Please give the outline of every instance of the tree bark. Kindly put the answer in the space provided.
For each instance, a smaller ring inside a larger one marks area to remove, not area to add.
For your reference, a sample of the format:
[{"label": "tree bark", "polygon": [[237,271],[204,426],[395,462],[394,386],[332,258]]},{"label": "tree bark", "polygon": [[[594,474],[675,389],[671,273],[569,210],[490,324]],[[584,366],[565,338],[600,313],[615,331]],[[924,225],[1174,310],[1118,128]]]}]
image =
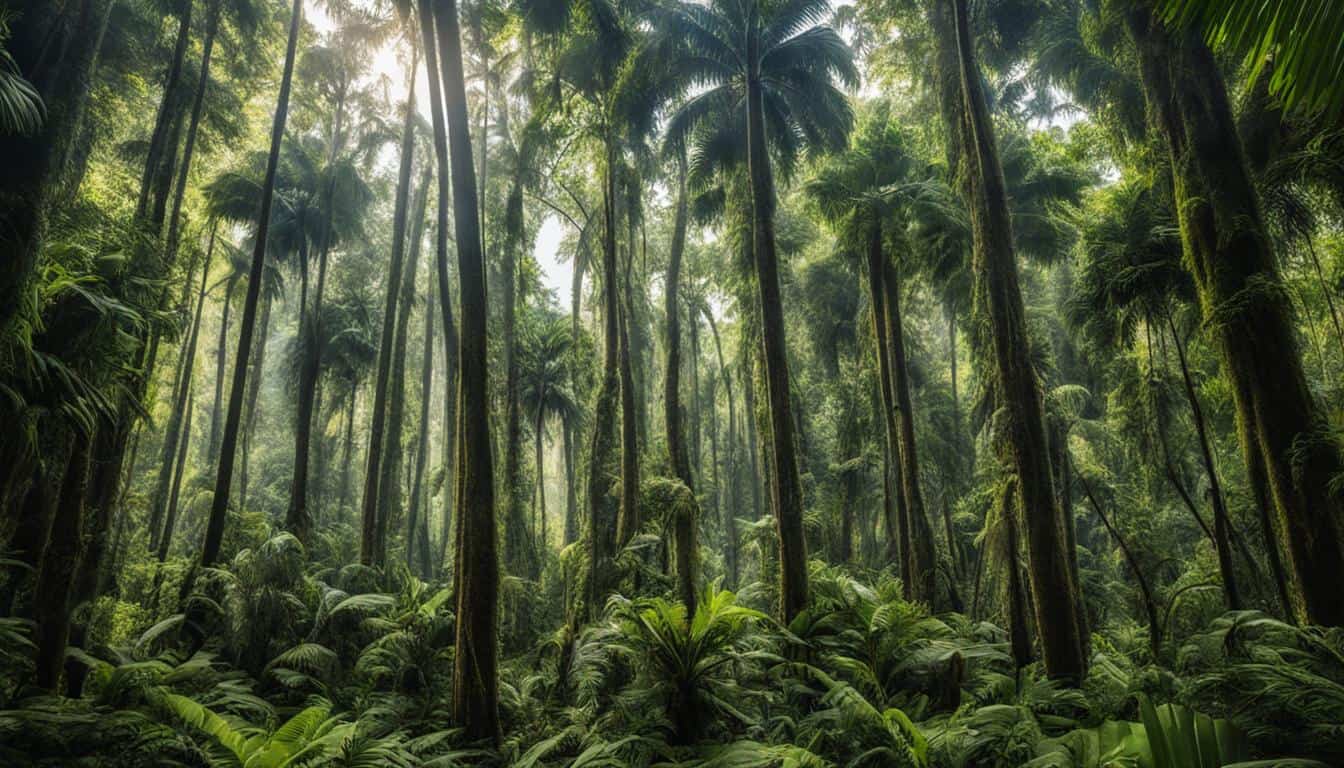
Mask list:
[{"label": "tree bark", "polygon": [[610,473],[615,438],[614,431],[619,390],[619,304],[617,281],[614,204],[615,200],[614,166],[616,162],[614,140],[607,139],[604,170],[602,280],[604,339],[603,371],[594,411],[594,425],[590,446],[587,497],[589,509],[590,567],[587,609],[590,620],[600,615],[612,587],[613,563],[617,549],[617,517],[610,495],[614,480]]},{"label": "tree bark", "polygon": [[37,687],[52,692],[56,691],[63,667],[70,625],[70,604],[71,587],[79,565],[83,547],[84,506],[89,475],[92,440],[81,434],[66,442],[65,454],[68,458],[49,536],[40,561],[33,595],[34,639],[36,646],[34,681]]},{"label": "tree bark", "polygon": [[215,394],[207,446],[206,464],[211,465],[217,460],[219,448],[220,427],[226,365],[227,361],[227,343],[232,299],[241,275],[234,273],[226,282],[216,355]]},{"label": "tree bark", "polygon": [[[422,351],[420,391],[419,434],[412,490],[407,521],[406,556],[408,567],[415,568],[422,578],[428,579],[431,574],[431,566],[427,524],[428,506],[421,507],[424,494],[424,478],[429,448],[430,405],[433,373],[433,346],[434,326],[432,301],[427,294],[425,310],[424,342]],[[427,193],[429,178],[423,178],[418,220],[423,221],[424,211],[424,197]]]},{"label": "tree bark", "polygon": [[1130,8],[1126,20],[1135,43],[1144,93],[1153,119],[1170,152],[1176,208],[1187,262],[1194,277],[1207,324],[1215,329],[1225,370],[1232,383],[1242,449],[1249,468],[1261,467],[1285,543],[1294,580],[1294,614],[1305,623],[1344,625],[1344,602],[1338,595],[1338,565],[1344,557],[1339,539],[1340,499],[1330,491],[1330,480],[1340,472],[1340,456],[1321,410],[1308,387],[1283,288],[1218,66],[1197,32],[1170,33],[1145,2]]},{"label": "tree bark", "polygon": [[202,313],[213,255],[215,236],[213,228],[201,277],[201,285],[186,345],[182,354],[177,386],[174,391],[172,409],[165,427],[157,481],[150,500],[149,535],[149,551],[156,551],[167,499],[172,481],[178,445],[185,434],[182,425],[188,403],[187,384],[191,378],[194,367]]},{"label": "tree bark", "polygon": [[752,63],[747,79],[748,164],[751,180],[753,227],[753,247],[762,324],[762,336],[771,430],[773,498],[775,508],[780,564],[780,616],[786,625],[809,604],[807,552],[803,528],[803,498],[797,460],[784,323],[774,228],[775,189],[766,142],[761,76],[758,67],[758,36],[752,35],[749,40],[748,61]]},{"label": "tree bark", "polygon": [[436,167],[436,274],[444,342],[445,376],[443,462],[443,506],[441,534],[442,553],[440,566],[446,571],[456,497],[457,457],[457,403],[459,338],[452,308],[452,295],[449,275],[448,240],[450,193],[449,146],[444,114],[440,64],[435,38],[431,0],[417,0],[422,49],[425,54]]},{"label": "tree bark", "polygon": [[497,667],[497,628],[499,569],[497,552],[493,471],[490,444],[486,279],[467,114],[459,27],[454,0],[440,0],[436,10],[452,173],[454,217],[462,301],[461,371],[459,381],[459,438],[457,512],[459,535],[455,660],[452,712],[454,722],[464,728],[466,739],[500,743]]},{"label": "tree bark", "polygon": [[250,463],[252,439],[255,433],[260,392],[273,302],[273,294],[268,291],[261,297],[261,306],[256,339],[250,357],[250,371],[248,375],[248,389],[246,397],[244,422],[242,438],[242,461],[239,486],[239,506],[245,509],[250,479]]},{"label": "tree bark", "polygon": [[203,111],[206,91],[208,87],[213,48],[218,30],[223,0],[209,0],[198,81],[194,95],[188,129],[185,140],[169,217],[166,241],[166,261],[171,264],[175,261],[179,245],[181,213],[189,178],[199,126]]},{"label": "tree bark", "polygon": [[1087,650],[1083,646],[1076,585],[1072,584],[1045,437],[1042,401],[1030,355],[1023,302],[1018,281],[1006,189],[993,128],[970,35],[966,0],[952,0],[965,124],[968,200],[973,242],[973,273],[980,284],[977,291],[992,332],[992,352],[1006,423],[1005,450],[1017,479],[1019,499],[1026,526],[1030,577],[1045,669],[1048,677],[1080,682],[1087,671]]}]

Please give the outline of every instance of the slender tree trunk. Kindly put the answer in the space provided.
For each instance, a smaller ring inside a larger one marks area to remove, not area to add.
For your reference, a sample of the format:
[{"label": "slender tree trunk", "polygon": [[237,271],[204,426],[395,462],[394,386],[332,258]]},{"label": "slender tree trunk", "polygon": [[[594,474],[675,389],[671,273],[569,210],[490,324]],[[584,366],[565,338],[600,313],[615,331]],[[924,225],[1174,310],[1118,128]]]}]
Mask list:
[{"label": "slender tree trunk", "polygon": [[436,274],[444,341],[445,377],[443,463],[443,479],[442,548],[441,567],[446,571],[456,497],[458,471],[457,462],[457,423],[459,338],[452,310],[452,295],[449,276],[448,241],[450,194],[449,146],[444,111],[440,64],[435,39],[432,0],[416,0],[422,47],[425,54],[436,167]]},{"label": "slender tree trunk", "polygon": [[1339,537],[1340,499],[1330,491],[1331,479],[1340,473],[1340,455],[1333,439],[1327,435],[1326,419],[1309,391],[1287,304],[1279,297],[1281,282],[1218,66],[1197,32],[1170,33],[1145,2],[1128,9],[1128,25],[1134,40],[1145,97],[1172,160],[1175,206],[1182,229],[1186,260],[1195,279],[1202,306],[1220,344],[1224,368],[1232,383],[1243,453],[1253,476],[1260,466],[1284,538],[1294,581],[1294,612],[1304,623],[1344,625],[1344,601],[1338,597],[1338,565],[1344,558]]},{"label": "slender tree trunk", "polygon": [[1107,516],[1098,502],[1088,481],[1080,475],[1079,480],[1090,504],[1118,545],[1140,589],[1140,594],[1149,622],[1149,636],[1150,652],[1155,663],[1160,659],[1161,638],[1163,632],[1156,603],[1151,589],[1134,553]]},{"label": "slender tree trunk", "polygon": [[544,441],[544,410],[538,406],[534,427],[536,478],[536,498],[535,502],[539,507],[540,532],[539,551],[544,553],[548,546],[546,534],[546,511],[544,461],[543,447]]},{"label": "slender tree trunk", "polygon": [[441,0],[436,9],[452,172],[454,216],[461,288],[462,316],[461,357],[457,515],[460,534],[457,564],[457,613],[452,716],[455,723],[464,728],[468,740],[490,740],[497,745],[501,736],[498,711],[497,638],[499,567],[497,552],[494,489],[490,446],[486,279],[466,106],[461,47],[456,5],[452,0]]},{"label": "slender tree trunk", "polygon": [[151,496],[149,522],[149,551],[157,551],[165,506],[172,481],[178,443],[184,440],[185,431],[182,427],[188,403],[187,385],[193,373],[204,300],[207,294],[210,268],[213,258],[215,229],[212,230],[201,278],[201,285],[186,345],[182,354],[178,382],[174,392],[172,409],[165,428],[158,475],[155,488]]},{"label": "slender tree trunk", "polygon": [[748,163],[751,180],[754,254],[761,315],[765,372],[768,388],[773,468],[772,477],[780,562],[780,616],[786,624],[809,604],[809,594],[806,545],[803,528],[803,500],[797,460],[782,302],[780,294],[774,224],[775,190],[766,143],[761,76],[757,69],[759,38],[753,34],[749,39],[748,61],[753,63],[747,78]]},{"label": "slender tree trunk", "polygon": [[242,461],[239,486],[239,507],[246,509],[247,494],[250,481],[250,464],[252,440],[255,433],[267,341],[270,334],[269,327],[273,302],[273,294],[267,291],[261,299],[261,307],[256,338],[251,354],[242,439]]},{"label": "slender tree trunk", "polygon": [[563,455],[566,492],[563,546],[568,546],[578,540],[580,536],[575,483],[574,458],[574,441],[572,425],[569,417],[563,417],[562,422]]},{"label": "slender tree trunk", "polygon": [[[505,506],[504,557],[505,569],[512,574],[535,579],[538,574],[535,546],[529,544],[521,474],[522,424],[520,397],[520,373],[517,332],[517,313],[523,290],[518,265],[524,241],[523,168],[518,168],[514,174],[507,199],[504,219],[505,235],[504,254],[501,278],[504,283],[502,337],[505,373],[505,440],[503,485]],[[520,147],[519,152],[524,160],[529,154],[527,147]],[[484,151],[485,135],[481,139]]]},{"label": "slender tree trunk", "polygon": [[1007,424],[1006,449],[1016,477],[1021,508],[1026,525],[1031,585],[1046,674],[1053,678],[1081,681],[1086,672],[1087,651],[1082,644],[1081,622],[1063,539],[1045,435],[1043,409],[1028,345],[1023,302],[1018,280],[1005,184],[994,132],[970,35],[966,0],[952,0],[965,124],[968,201],[973,239],[973,273],[980,284],[977,294],[992,331],[992,353]]},{"label": "slender tree trunk", "polygon": [[176,153],[176,144],[170,141],[169,136],[176,109],[175,102],[178,97],[177,91],[190,38],[190,28],[193,6],[192,0],[186,0],[181,7],[173,54],[167,72],[150,141],[148,154],[142,174],[136,212],[137,219],[143,219],[149,210],[154,176],[162,166],[165,153]]},{"label": "slender tree trunk", "polygon": [[347,397],[346,415],[342,453],[342,466],[338,501],[339,509],[343,512],[350,501],[351,472],[354,441],[353,429],[358,391],[358,385],[354,384]]},{"label": "slender tree trunk", "polygon": [[[1020,537],[1018,523],[1016,480],[1009,479],[1001,493],[999,504],[1001,522],[1004,527],[1001,557],[1006,570],[1005,589],[1005,603],[1008,613],[1008,625],[1011,651],[1016,668],[1020,669],[1031,663],[1035,657],[1029,630],[1026,588],[1021,578],[1020,549]],[[980,574],[977,570],[976,587],[976,605],[978,600]]]},{"label": "slender tree trunk", "polygon": [[[408,515],[406,557],[408,566],[420,574],[422,578],[429,578],[431,571],[427,526],[428,506],[422,507],[425,472],[429,447],[430,416],[429,411],[433,373],[433,303],[427,291],[425,310],[424,342],[422,352],[422,371],[420,385],[420,409],[418,423],[419,434],[413,482]],[[424,200],[428,190],[429,178],[422,178],[418,220],[423,222],[425,205]]]},{"label": "slender tree trunk", "polygon": [[678,156],[677,194],[672,236],[664,294],[667,327],[665,341],[667,357],[664,375],[664,417],[670,464],[675,475],[689,488],[694,489],[685,441],[680,393],[681,353],[680,308],[679,298],[682,262],[686,242],[687,208],[685,173],[685,160]]},{"label": "slender tree trunk", "polygon": [[302,20],[302,0],[294,0],[283,74],[273,123],[270,146],[263,184],[253,251],[249,273],[254,279],[249,279],[234,365],[234,373],[222,439],[222,445],[212,504],[201,555],[201,567],[212,566],[219,555],[230,497],[231,483],[247,375],[248,359],[256,323],[257,306],[259,302],[279,155],[287,117],[299,31]]},{"label": "slender tree trunk", "polygon": [[[403,267],[396,326],[394,334],[386,435],[381,467],[382,475],[378,487],[378,522],[375,541],[380,560],[386,554],[388,532],[402,513],[402,496],[399,488],[404,460],[404,427],[406,396],[406,369],[410,319],[413,305],[430,179],[429,165],[424,164],[406,235],[409,239],[406,261]],[[408,559],[412,539],[407,537]]]},{"label": "slender tree trunk", "polygon": [[726,365],[718,327],[711,313],[706,313],[706,318],[712,333],[716,350],[720,376],[724,384],[729,411],[726,450],[726,473],[728,480],[728,498],[723,519],[725,535],[727,542],[726,558],[727,562],[727,588],[736,590],[740,571],[738,531],[736,525],[736,517],[740,502],[739,474],[736,460],[737,424],[736,405],[732,385],[732,377]]},{"label": "slender tree trunk", "polygon": [[594,425],[590,447],[587,499],[589,509],[590,573],[587,609],[591,620],[599,615],[613,586],[613,563],[617,549],[617,515],[609,495],[614,483],[610,473],[615,437],[614,433],[619,387],[619,307],[615,228],[615,172],[616,152],[613,139],[608,138],[605,152],[603,204],[604,225],[602,267],[604,342],[603,371],[594,411]]},{"label": "slender tree trunk", "polygon": [[1168,329],[1171,333],[1181,373],[1184,390],[1191,412],[1206,475],[1210,484],[1209,495],[1213,510],[1214,524],[1213,538],[1219,561],[1225,599],[1230,610],[1241,610],[1242,602],[1235,572],[1230,540],[1231,522],[1225,503],[1202,408],[1195,390],[1184,347],[1171,315],[1167,312]]},{"label": "slender tree trunk", "polygon": [[203,111],[205,96],[209,83],[213,48],[218,30],[222,4],[222,0],[209,0],[198,82],[195,90],[188,129],[185,140],[169,217],[166,241],[166,261],[171,264],[175,261],[179,245],[181,213],[189,178],[199,126]]},{"label": "slender tree trunk", "polygon": [[385,553],[380,547],[379,497],[381,493],[395,493],[397,488],[379,488],[384,478],[382,465],[386,436],[389,385],[395,341],[396,316],[404,266],[409,195],[414,149],[414,94],[415,72],[418,62],[413,59],[408,78],[408,95],[400,147],[400,165],[395,203],[390,266],[387,273],[384,309],[370,433],[366,461],[365,482],[362,505],[362,529],[360,559],[366,565],[382,565]]},{"label": "slender tree trunk", "polygon": [[[636,407],[637,391],[633,373],[629,326],[629,308],[624,303],[616,307],[620,339],[619,358],[621,417],[621,498],[617,523],[617,550],[625,547],[637,534],[642,524],[638,504],[640,485],[640,474],[637,411]],[[626,262],[627,274],[632,265]]]},{"label": "slender tree trunk", "polygon": [[[158,535],[158,545],[155,553],[158,563],[163,564],[166,560],[174,533],[179,512],[179,500],[190,442],[192,419],[194,408],[194,390],[189,377],[185,383],[186,402],[185,407],[186,411],[182,426],[182,435],[175,460],[175,469],[162,533]],[[162,572],[156,571],[156,577]]]},{"label": "slender tree trunk", "polygon": [[226,282],[216,356],[215,394],[210,427],[206,460],[207,465],[213,465],[217,459],[218,455],[225,373],[227,358],[227,344],[232,300],[240,276],[236,273]]}]

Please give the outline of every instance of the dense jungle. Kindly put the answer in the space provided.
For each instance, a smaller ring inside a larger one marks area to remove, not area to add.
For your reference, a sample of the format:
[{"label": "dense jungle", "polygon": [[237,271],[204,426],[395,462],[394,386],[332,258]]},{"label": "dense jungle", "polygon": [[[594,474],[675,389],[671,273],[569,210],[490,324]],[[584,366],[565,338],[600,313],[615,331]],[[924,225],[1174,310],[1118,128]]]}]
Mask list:
[{"label": "dense jungle", "polygon": [[1344,765],[1344,11],[1340,0],[0,0],[0,766],[454,768],[1327,768]]}]

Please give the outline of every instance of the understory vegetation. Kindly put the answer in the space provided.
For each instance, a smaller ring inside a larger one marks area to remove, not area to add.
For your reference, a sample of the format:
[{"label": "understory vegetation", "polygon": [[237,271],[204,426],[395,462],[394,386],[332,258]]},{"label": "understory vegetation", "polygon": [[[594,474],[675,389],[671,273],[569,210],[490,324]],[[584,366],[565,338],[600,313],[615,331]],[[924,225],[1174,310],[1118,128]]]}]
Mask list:
[{"label": "understory vegetation", "polygon": [[695,768],[1327,768],[1344,762],[1344,29],[1336,0],[0,0],[0,766]]}]

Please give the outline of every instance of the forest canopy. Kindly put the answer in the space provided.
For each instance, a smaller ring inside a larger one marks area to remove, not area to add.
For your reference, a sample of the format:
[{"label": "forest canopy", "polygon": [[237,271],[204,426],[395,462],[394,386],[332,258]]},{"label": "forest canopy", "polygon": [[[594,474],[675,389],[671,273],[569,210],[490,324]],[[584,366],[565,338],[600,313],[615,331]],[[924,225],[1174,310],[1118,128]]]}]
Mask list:
[{"label": "forest canopy", "polygon": [[1323,768],[1344,763],[1344,108],[1344,3],[1320,0],[0,0],[0,764],[20,766],[516,766],[520,768]]}]

